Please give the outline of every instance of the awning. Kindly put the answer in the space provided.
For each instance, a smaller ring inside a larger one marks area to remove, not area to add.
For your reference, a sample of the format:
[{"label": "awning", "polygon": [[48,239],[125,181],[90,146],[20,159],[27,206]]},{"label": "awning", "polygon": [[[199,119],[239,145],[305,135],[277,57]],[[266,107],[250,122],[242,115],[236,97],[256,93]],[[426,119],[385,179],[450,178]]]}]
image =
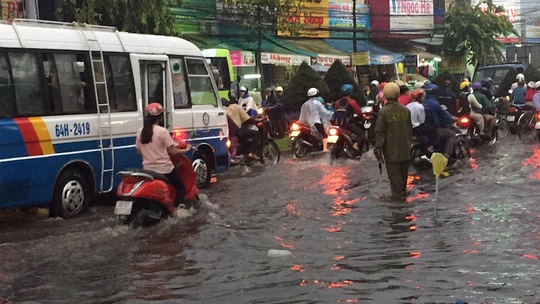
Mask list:
[{"label": "awning", "polygon": [[[394,53],[389,51],[385,49],[363,40],[358,40],[356,43],[358,52],[363,52],[370,51],[370,65],[394,64],[403,61],[404,57],[404,54]],[[353,53],[353,45],[352,40],[324,39],[324,41],[331,46],[338,49],[349,53]]]},{"label": "awning", "polygon": [[322,39],[288,39],[287,42],[301,49],[317,54],[317,59],[316,63],[320,65],[326,66],[330,66],[336,60],[340,60],[344,65],[349,66],[351,65],[351,61],[350,54],[346,52],[333,47],[328,44]]},{"label": "awning", "polygon": [[398,46],[385,46],[388,50],[408,55],[418,55],[420,59],[433,59],[437,57],[441,57],[441,56],[434,54],[413,46],[411,45],[400,45]]},{"label": "awning", "polygon": [[[287,65],[299,65],[303,62],[310,64],[311,57],[316,57],[317,54],[300,49],[289,43],[281,39],[267,36],[264,36],[261,41],[261,62],[264,64]],[[205,44],[204,48],[225,48],[229,50],[234,50],[249,51],[256,52],[258,45],[258,41],[248,41],[243,38],[233,37],[235,38],[211,38],[205,39]]]}]

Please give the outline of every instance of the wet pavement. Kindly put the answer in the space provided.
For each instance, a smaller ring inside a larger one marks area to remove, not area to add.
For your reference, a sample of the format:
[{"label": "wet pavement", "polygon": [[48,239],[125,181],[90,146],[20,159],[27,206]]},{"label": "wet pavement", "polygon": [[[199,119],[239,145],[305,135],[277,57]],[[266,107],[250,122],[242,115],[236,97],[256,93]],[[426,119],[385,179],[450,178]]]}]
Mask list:
[{"label": "wet pavement", "polygon": [[[532,141],[525,142],[510,136],[492,147],[481,147],[473,151],[473,158],[447,169],[451,176],[441,179],[437,215],[435,219],[435,182],[432,172],[411,173],[409,183],[410,196],[404,202],[382,202],[377,198],[390,192],[386,174],[380,175],[375,158],[370,152],[359,161],[343,160],[331,165],[326,154],[296,160],[286,153],[276,167],[256,167],[247,172],[239,166],[217,177],[210,189],[202,191],[207,197],[200,214],[170,219],[151,228],[132,229],[118,224],[111,204],[102,204],[92,207],[87,215],[73,220],[39,219],[39,215],[4,212],[0,219],[0,303],[347,303],[454,303],[458,300],[474,303],[540,303],[540,205],[537,193],[540,189],[540,145]],[[266,257],[269,249],[287,250],[291,255],[280,257]]]}]

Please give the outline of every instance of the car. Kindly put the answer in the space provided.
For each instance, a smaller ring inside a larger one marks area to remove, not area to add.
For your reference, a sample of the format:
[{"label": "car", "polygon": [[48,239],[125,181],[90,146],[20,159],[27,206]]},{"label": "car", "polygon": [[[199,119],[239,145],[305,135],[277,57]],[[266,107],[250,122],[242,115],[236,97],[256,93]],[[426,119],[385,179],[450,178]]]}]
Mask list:
[{"label": "car", "polygon": [[478,68],[475,73],[472,82],[479,82],[484,79],[488,78],[492,79],[494,85],[497,86],[502,82],[508,71],[512,68],[516,69],[519,73],[523,73],[526,67],[523,62],[510,62],[506,63],[486,66]]}]

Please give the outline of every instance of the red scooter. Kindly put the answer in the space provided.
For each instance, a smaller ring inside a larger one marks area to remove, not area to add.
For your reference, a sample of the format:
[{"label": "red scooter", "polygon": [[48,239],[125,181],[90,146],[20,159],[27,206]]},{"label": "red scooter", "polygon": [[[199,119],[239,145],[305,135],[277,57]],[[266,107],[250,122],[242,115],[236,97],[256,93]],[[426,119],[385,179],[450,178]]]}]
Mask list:
[{"label": "red scooter", "polygon": [[[116,203],[114,212],[124,224],[136,226],[150,226],[157,223],[163,219],[172,216],[177,208],[174,205],[176,193],[176,189],[170,184],[168,178],[164,175],[152,171],[140,169],[130,169],[117,173],[123,178],[117,189],[117,195],[119,199]],[[196,184],[197,179],[190,160],[185,155],[177,155],[170,158],[178,169],[179,174],[186,188],[186,194],[184,200],[186,209],[194,208],[198,209],[200,202],[198,194],[199,191]]]}]

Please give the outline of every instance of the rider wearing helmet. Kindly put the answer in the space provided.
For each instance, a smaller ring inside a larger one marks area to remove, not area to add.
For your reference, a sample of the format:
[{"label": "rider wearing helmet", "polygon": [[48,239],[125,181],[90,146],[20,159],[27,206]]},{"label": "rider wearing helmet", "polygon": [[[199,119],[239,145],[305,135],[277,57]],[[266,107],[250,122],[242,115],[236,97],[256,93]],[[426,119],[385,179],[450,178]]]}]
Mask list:
[{"label": "rider wearing helmet", "polygon": [[[479,112],[483,115],[485,122],[487,122],[487,127],[484,131],[486,135],[490,136],[492,130],[495,125],[496,121],[494,114],[494,107],[493,105],[482,92],[482,86],[480,82],[476,82],[472,84],[473,91],[473,95],[482,106],[480,110],[478,109],[472,109]],[[525,89],[523,89],[523,96],[524,98]]]},{"label": "rider wearing helmet", "polygon": [[306,125],[309,125],[312,129],[316,129],[323,138],[322,142],[323,144],[323,152],[328,152],[327,144],[328,142],[327,138],[327,134],[324,128],[324,124],[331,119],[333,113],[331,110],[327,110],[317,98],[319,95],[319,90],[316,88],[310,88],[307,92],[308,100],[302,105],[299,119],[299,123]]},{"label": "rider wearing helmet", "polygon": [[186,153],[191,149],[191,145],[187,144],[185,148],[181,149],[175,147],[179,144],[173,140],[168,130],[160,125],[163,123],[164,110],[162,105],[154,102],[149,104],[145,110],[146,115],[144,121],[144,126],[138,130],[136,137],[136,148],[138,153],[142,155],[142,160],[143,169],[153,171],[167,176],[177,192],[175,206],[179,206],[184,200],[186,190],[175,166],[169,156]]},{"label": "rider wearing helmet", "polygon": [[439,92],[438,100],[441,105],[445,105],[448,109],[448,110],[452,115],[456,115],[456,111],[455,106],[457,97],[450,87],[451,83],[451,81],[449,80],[445,80],[442,87]]},{"label": "rider wearing helmet", "polygon": [[334,103],[334,118],[335,124],[348,130],[352,132],[356,135],[355,143],[354,147],[360,151],[359,149],[365,137],[365,133],[363,129],[356,124],[357,120],[353,118],[355,113],[359,119],[363,117],[361,109],[355,100],[350,97],[350,96],[354,89],[352,85],[348,84],[344,84],[341,88],[341,92],[342,98]]},{"label": "rider wearing helmet", "polygon": [[456,140],[455,132],[452,128],[453,118],[449,113],[443,110],[436,98],[439,88],[434,84],[429,84],[425,87],[426,97],[423,103],[425,108],[426,116],[426,121],[431,125],[437,128],[437,132],[439,139],[439,143],[435,150],[444,154],[446,158],[450,158],[453,152],[454,144]]},{"label": "rider wearing helmet", "polygon": [[387,105],[380,109],[376,123],[375,129],[376,135],[376,140],[374,152],[377,155],[383,154],[390,183],[392,199],[402,199],[407,196],[406,189],[410,156],[410,149],[412,141],[412,129],[410,111],[404,106],[398,103],[397,99],[400,94],[400,88],[396,83],[390,82],[384,87],[383,92],[387,101]]},{"label": "rider wearing helmet", "polygon": [[465,81],[460,84],[461,93],[458,97],[459,106],[457,110],[457,116],[468,115],[476,123],[478,131],[481,136],[485,135],[484,130],[484,118],[481,114],[471,110],[477,109],[480,110],[482,109],[482,105],[478,102],[475,96],[470,91],[469,84],[471,83]]},{"label": "rider wearing helmet", "polygon": [[257,106],[255,102],[251,96],[249,95],[248,90],[245,86],[241,86],[243,87],[240,87],[240,97],[238,100],[238,104],[243,107],[246,112],[252,117],[258,116],[257,111]]},{"label": "rider wearing helmet", "polygon": [[376,101],[376,97],[379,93],[379,82],[376,80],[372,80],[369,87],[370,89],[370,91],[368,95],[368,100],[371,100]]}]

